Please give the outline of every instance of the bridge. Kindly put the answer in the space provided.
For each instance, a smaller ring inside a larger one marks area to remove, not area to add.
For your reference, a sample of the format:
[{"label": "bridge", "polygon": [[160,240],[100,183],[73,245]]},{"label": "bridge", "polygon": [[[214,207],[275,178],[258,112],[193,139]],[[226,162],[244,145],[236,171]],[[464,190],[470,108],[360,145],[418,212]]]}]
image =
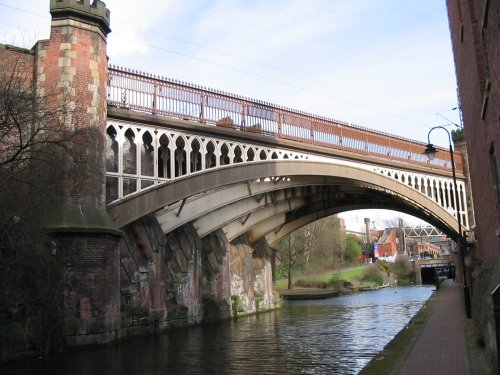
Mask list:
[{"label": "bridge", "polygon": [[50,0],[52,20],[50,40],[40,41],[30,50],[1,46],[0,67],[12,70],[12,76],[19,75],[40,93],[50,94],[49,108],[58,109],[68,103],[77,111],[61,114],[59,121],[67,132],[77,130],[73,146],[78,157],[58,182],[62,194],[54,208],[48,226],[63,265],[63,335],[67,345],[110,342],[118,339],[231,317],[239,312],[251,313],[280,307],[280,299],[273,287],[275,253],[271,245],[294,230],[323,217],[344,211],[363,208],[386,208],[408,213],[425,220],[453,238],[458,233],[457,210],[465,229],[469,225],[466,178],[460,153],[455,152],[459,199],[455,199],[450,157],[447,150],[441,149],[438,157],[429,162],[422,154],[426,144],[331,119],[186,83],[107,65],[106,51],[110,12],[100,0]]},{"label": "bridge", "polygon": [[[202,237],[223,226],[230,241],[245,232],[251,232],[253,241],[265,236],[268,242],[273,242],[300,226],[329,214],[360,208],[390,208],[409,213],[437,226],[454,238],[456,234],[456,207],[449,152],[442,150],[439,158],[428,161],[423,152],[425,144],[334,120],[238,96],[115,67],[109,67],[106,177],[108,207],[119,228],[147,214],[155,213],[165,234],[188,222],[194,222]],[[456,152],[460,212],[466,228],[468,224],[464,177],[460,154]]]}]

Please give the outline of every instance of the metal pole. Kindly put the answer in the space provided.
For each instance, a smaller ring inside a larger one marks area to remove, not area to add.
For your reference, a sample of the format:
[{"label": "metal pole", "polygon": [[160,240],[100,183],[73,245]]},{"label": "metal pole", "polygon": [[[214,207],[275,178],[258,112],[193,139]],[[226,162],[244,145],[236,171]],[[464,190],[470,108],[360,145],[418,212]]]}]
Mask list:
[{"label": "metal pole", "polygon": [[459,194],[457,184],[455,166],[452,143],[451,136],[449,132],[445,127],[441,126],[437,126],[430,129],[428,135],[428,142],[430,145],[430,133],[435,129],[439,128],[445,130],[448,136],[449,140],[449,150],[451,159],[452,169],[452,173],[454,186],[455,198],[455,205],[458,224],[458,233],[457,244],[460,250],[461,260],[462,265],[463,283],[464,300],[466,317],[471,319],[471,304],[468,284],[467,283],[466,267],[465,262],[466,245],[462,229]]},{"label": "metal pole", "polygon": [[[454,184],[455,196],[455,203],[456,209],[459,228],[458,246],[460,247],[462,267],[463,279],[463,286],[464,298],[466,317],[470,319],[471,317],[471,306],[469,290],[467,282],[465,259],[466,245],[462,229],[460,207],[460,203],[458,189],[456,180],[456,176],[454,159],[452,146],[450,137],[450,146],[449,144],[452,167],[452,171]],[[449,137],[451,136],[447,130]]]}]

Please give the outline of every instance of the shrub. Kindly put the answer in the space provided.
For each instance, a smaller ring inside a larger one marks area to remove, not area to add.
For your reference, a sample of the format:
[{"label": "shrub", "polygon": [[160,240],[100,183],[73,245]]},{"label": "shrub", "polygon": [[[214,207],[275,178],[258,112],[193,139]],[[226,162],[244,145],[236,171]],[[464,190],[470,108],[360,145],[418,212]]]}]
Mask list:
[{"label": "shrub", "polygon": [[216,122],[216,125],[219,126],[231,128],[234,126],[234,122],[231,117],[227,116],[221,119]]},{"label": "shrub", "polygon": [[308,288],[312,288],[325,289],[329,287],[329,283],[325,282],[326,281],[310,280],[299,279],[295,281],[294,286],[299,287]]},{"label": "shrub", "polygon": [[371,264],[368,268],[362,280],[368,282],[372,282],[378,285],[383,285],[383,276],[381,272],[375,264]]},{"label": "shrub", "polygon": [[245,312],[245,308],[241,299],[239,295],[233,295],[231,296],[232,306],[233,317],[238,317],[239,314]]},{"label": "shrub", "polygon": [[415,272],[412,268],[411,264],[407,256],[403,255],[399,255],[396,259],[395,263],[393,265],[392,270],[397,281],[401,284],[406,284],[410,283],[415,282]]}]

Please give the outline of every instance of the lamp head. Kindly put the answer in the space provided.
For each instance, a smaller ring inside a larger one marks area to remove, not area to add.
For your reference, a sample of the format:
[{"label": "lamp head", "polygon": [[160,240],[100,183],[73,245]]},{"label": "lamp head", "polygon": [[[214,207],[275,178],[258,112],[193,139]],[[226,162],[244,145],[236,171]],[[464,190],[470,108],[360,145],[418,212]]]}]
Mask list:
[{"label": "lamp head", "polygon": [[429,160],[430,161],[434,159],[435,155],[438,151],[433,145],[433,144],[428,143],[430,144],[427,144],[425,151],[424,150],[423,154],[427,155],[427,156]]}]

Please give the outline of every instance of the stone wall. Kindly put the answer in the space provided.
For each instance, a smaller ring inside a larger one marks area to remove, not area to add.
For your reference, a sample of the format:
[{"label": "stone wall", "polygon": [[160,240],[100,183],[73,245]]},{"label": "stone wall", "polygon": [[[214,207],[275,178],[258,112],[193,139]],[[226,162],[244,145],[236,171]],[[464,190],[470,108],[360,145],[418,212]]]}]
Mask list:
[{"label": "stone wall", "polygon": [[120,246],[121,326],[118,337],[138,335],[160,332],[175,328],[207,323],[229,318],[236,313],[232,309],[232,297],[237,296],[242,303],[238,315],[267,310],[279,307],[280,299],[273,289],[271,260],[272,252],[264,241],[252,246],[246,237],[241,237],[231,244],[227,242],[224,233],[220,230],[200,239],[191,223],[187,224],[164,236],[155,217],[150,215],[122,228],[126,234]]},{"label": "stone wall", "polygon": [[273,287],[273,277],[272,262],[273,252],[264,239],[251,246],[247,236],[243,235],[233,241],[229,247],[230,255],[231,293],[233,303],[240,304],[240,306],[234,306],[233,312],[240,310],[237,314],[245,314],[273,309],[279,307],[281,302],[279,296]]}]

